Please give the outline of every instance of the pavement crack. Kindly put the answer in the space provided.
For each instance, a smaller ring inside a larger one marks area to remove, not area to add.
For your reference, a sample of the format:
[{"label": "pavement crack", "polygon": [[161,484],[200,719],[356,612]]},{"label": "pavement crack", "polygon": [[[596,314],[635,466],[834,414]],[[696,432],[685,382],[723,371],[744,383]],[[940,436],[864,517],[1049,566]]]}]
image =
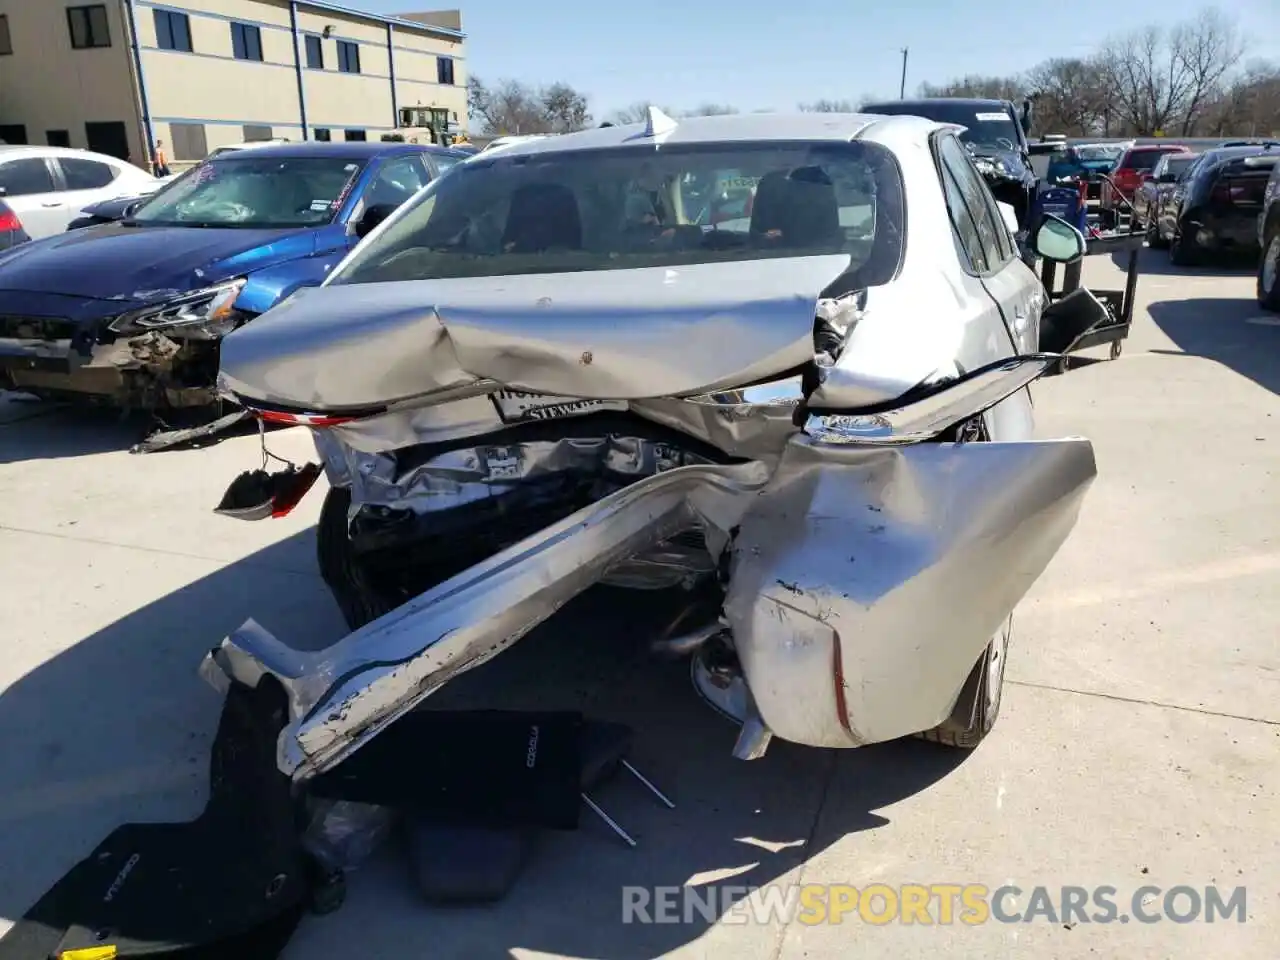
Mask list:
[{"label": "pavement crack", "polygon": [[[835,777],[840,750],[829,750],[827,768],[823,780],[821,793],[802,849],[803,857],[797,877],[797,888],[803,889],[805,874],[811,859],[814,844],[822,821],[822,817]],[[772,949],[768,956],[768,960],[779,960],[785,948],[787,933],[795,921],[795,915],[787,918],[781,926]]]},{"label": "pavement crack", "polygon": [[1047,690],[1080,696],[1104,699],[1117,702],[1128,703],[1184,712],[1237,720],[1271,726],[1280,726],[1280,721],[1202,708],[1147,699],[1128,697],[1118,695],[1026,681],[1006,679],[1006,683],[1013,685],[1036,689]]}]

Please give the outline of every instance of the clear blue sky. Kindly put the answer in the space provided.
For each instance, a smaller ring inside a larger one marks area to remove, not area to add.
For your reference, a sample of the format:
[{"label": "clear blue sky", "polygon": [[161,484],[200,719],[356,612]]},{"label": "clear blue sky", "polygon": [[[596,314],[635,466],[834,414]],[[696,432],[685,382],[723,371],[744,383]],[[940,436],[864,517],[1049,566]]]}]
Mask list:
[{"label": "clear blue sky", "polygon": [[[967,73],[1012,74],[1054,56],[1086,55],[1108,34],[1194,15],[1207,5],[1203,0],[1161,0],[1155,3],[1129,3],[1112,0],[988,0],[959,3],[930,0],[628,0],[442,0],[338,0],[378,13],[457,7],[461,8],[470,70],[489,82],[508,77],[535,84],[564,81],[589,95],[596,117],[643,99],[681,109],[709,102],[732,104],[742,109],[792,109],[800,101],[898,95],[902,47],[908,47],[907,94],[922,81],[941,82]],[[1280,59],[1280,0],[1228,0],[1221,7],[1233,13],[1251,43],[1249,55]]]}]

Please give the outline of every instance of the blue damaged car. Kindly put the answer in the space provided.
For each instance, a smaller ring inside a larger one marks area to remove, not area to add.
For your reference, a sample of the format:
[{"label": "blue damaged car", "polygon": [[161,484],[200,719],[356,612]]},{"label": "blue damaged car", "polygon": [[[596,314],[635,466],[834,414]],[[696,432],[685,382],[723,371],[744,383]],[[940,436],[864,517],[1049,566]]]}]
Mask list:
[{"label": "blue damaged car", "polygon": [[124,219],[39,240],[0,254],[0,386],[51,399],[90,400],[126,409],[165,410],[215,406],[219,343],[227,333],[252,320],[301,287],[319,284],[365,234],[426,184],[469,156],[439,147],[386,142],[304,143],[264,147],[214,156],[127,211]]}]

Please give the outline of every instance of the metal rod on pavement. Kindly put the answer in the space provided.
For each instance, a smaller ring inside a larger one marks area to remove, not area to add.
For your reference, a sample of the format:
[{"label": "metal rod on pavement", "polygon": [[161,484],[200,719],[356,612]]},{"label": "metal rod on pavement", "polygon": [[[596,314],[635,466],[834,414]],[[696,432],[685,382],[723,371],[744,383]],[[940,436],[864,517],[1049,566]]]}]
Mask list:
[{"label": "metal rod on pavement", "polygon": [[637,846],[635,840],[597,804],[585,793],[581,793],[580,796],[590,809],[608,825],[616,835],[633,848]]},{"label": "metal rod on pavement", "polygon": [[670,809],[675,809],[675,804],[668,798],[650,781],[625,759],[621,759],[621,765],[638,780],[664,804]]}]

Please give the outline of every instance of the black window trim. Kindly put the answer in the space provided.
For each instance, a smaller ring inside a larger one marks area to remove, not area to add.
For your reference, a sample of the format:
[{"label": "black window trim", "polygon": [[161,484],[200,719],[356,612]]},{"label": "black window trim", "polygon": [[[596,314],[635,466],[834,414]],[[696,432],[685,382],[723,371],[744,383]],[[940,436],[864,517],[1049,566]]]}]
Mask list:
[{"label": "black window trim", "polygon": [[[354,41],[337,40],[337,50],[338,72],[355,75],[362,75],[362,67],[360,55],[360,44]],[[354,64],[354,69],[349,68]]]},{"label": "black window trim", "polygon": [[[255,24],[232,20],[230,26],[233,49],[233,58],[242,62],[257,63],[265,62],[261,38],[261,28]],[[239,31],[239,41],[245,56],[238,56],[235,49],[237,41],[237,31]],[[248,40],[251,35],[254,39],[256,57],[249,55],[251,51]]]},{"label": "black window trim", "polygon": [[[456,86],[455,63],[455,58],[451,56],[437,56],[437,85]],[[448,79],[443,79],[446,72],[448,75]]]},{"label": "black window trim", "polygon": [[[190,16],[186,12],[159,6],[153,8],[153,16],[156,32],[156,44],[159,49],[174,52],[190,53],[195,52],[190,27]],[[177,45],[173,29],[175,20],[181,21],[183,27],[186,43],[185,47]],[[160,31],[160,23],[162,18],[167,22],[169,31],[169,38],[172,45],[167,47],[161,42]]]},{"label": "black window trim", "polygon": [[[931,151],[933,155],[940,189],[942,189],[944,202],[956,241],[958,250],[964,253],[961,264],[966,273],[979,279],[986,279],[997,274],[1017,258],[1016,249],[1012,258],[1004,259],[994,264],[986,262],[983,270],[973,263],[970,255],[963,242],[959,228],[955,223],[951,213],[950,205],[946,201],[946,190],[942,178],[949,175],[949,169],[941,154],[941,146],[944,139],[949,136],[954,138],[967,157],[967,152],[952,130],[940,130],[931,135]],[[956,183],[961,201],[978,237],[981,246],[981,233],[978,228],[977,219],[966,198],[960,184]],[[988,191],[985,182],[969,160],[974,174]],[[994,212],[1000,217],[998,226],[1007,231],[997,206]],[[985,246],[982,253],[987,260]]]},{"label": "black window trim", "polygon": [[[57,171],[60,185],[60,189],[71,192],[78,189],[89,190],[105,189],[117,180],[122,175],[122,171],[118,168],[99,160],[87,158],[56,156],[51,159]],[[107,183],[99,187],[79,188],[71,188],[67,176],[67,170],[63,168],[64,161],[77,162],[82,162],[106,167],[112,171],[113,175]]]},{"label": "black window trim", "polygon": [[[51,156],[38,156],[34,157],[16,157],[4,163],[17,163],[26,160],[35,160],[43,163],[50,180],[53,190],[47,192],[64,192],[66,188],[65,183],[62,179],[61,171],[57,164],[53,163]],[[39,193],[14,195],[15,197],[32,196],[39,196]]]},{"label": "black window trim", "polygon": [[[71,46],[73,50],[96,49],[106,49],[112,46],[110,31],[110,25],[106,4],[102,3],[71,6],[66,8],[67,24]],[[99,43],[94,42],[90,11],[101,10],[106,28],[105,42]],[[88,42],[82,45],[77,45],[75,37],[74,21],[77,14],[84,16],[85,33]]]},{"label": "black window trim", "polygon": [[[304,34],[304,58],[307,69],[322,71],[326,69],[324,56],[323,37],[319,34]],[[314,41],[318,64],[312,64],[311,59],[312,45]]]}]

